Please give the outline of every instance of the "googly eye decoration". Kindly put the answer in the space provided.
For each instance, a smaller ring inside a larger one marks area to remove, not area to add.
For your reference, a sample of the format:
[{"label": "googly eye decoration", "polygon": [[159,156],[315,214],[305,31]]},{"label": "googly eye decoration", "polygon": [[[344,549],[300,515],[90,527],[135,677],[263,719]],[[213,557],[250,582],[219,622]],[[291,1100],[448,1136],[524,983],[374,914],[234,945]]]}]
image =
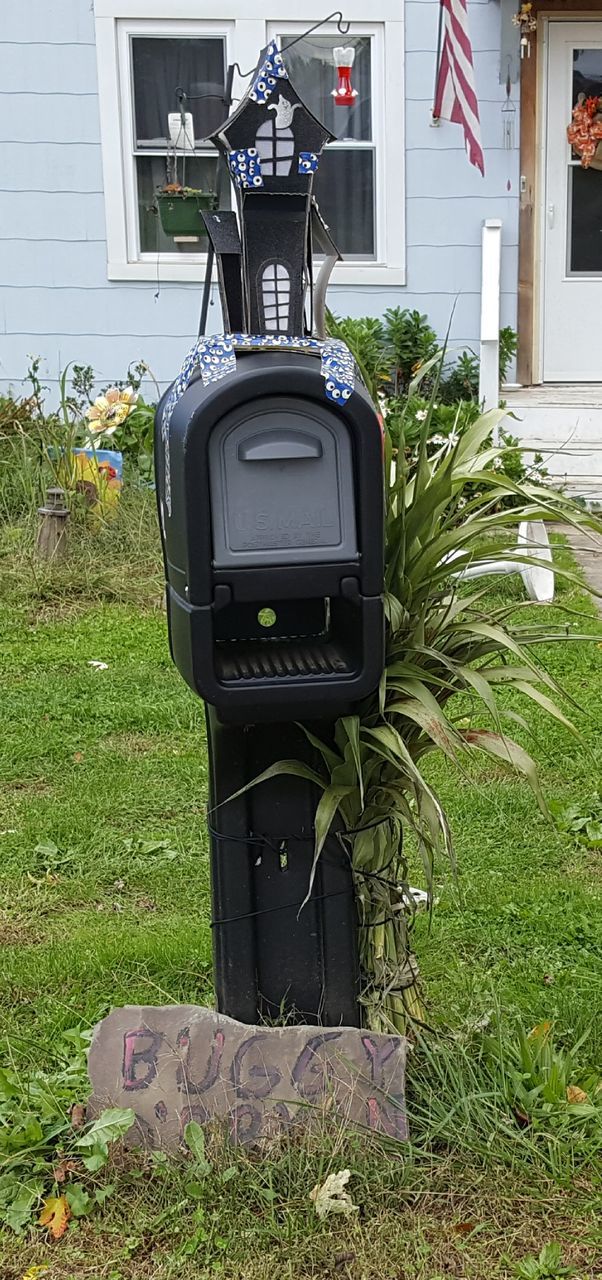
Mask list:
[{"label": "googly eye decoration", "polygon": [[261,168],[261,160],[255,147],[228,152],[228,165],[234,182],[239,188],[260,187],[264,186]]},{"label": "googly eye decoration", "polygon": [[328,339],[319,344],[321,348],[321,372],[325,380],[325,387],[326,397],[334,402],[347,401],[353,392],[355,381],[355,366],[353,356],[343,341],[339,339]]},{"label": "googly eye decoration", "polygon": [[268,45],[264,60],[257,73],[249,94],[251,100],[259,104],[266,103],[279,79],[288,79],[288,74],[275,40]]},{"label": "googly eye decoration", "polygon": [[301,151],[298,156],[298,173],[303,174],[316,172],[318,168],[318,157],[315,152]]}]

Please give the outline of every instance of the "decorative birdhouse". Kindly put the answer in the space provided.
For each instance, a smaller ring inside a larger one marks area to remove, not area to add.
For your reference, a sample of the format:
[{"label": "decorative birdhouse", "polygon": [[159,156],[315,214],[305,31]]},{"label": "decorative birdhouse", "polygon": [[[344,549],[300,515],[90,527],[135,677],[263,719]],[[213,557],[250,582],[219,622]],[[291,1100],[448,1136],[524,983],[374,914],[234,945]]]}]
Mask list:
[{"label": "decorative birdhouse", "polygon": [[[241,238],[241,262],[244,266],[243,307],[247,333],[303,335],[305,292],[311,277],[312,183],[324,146],[335,137],[313,114],[292,86],[282,54],[274,40],[262,53],[251,86],[226,122],[210,137],[227,162],[236,194]],[[228,291],[222,278],[222,300],[229,314]],[[214,241],[219,266],[219,245]]]}]

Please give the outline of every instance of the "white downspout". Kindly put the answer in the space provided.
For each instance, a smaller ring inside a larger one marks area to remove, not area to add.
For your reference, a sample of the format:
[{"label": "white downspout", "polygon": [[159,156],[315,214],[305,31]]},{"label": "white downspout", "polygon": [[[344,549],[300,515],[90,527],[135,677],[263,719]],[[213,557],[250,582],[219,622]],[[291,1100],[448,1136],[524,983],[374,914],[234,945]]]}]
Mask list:
[{"label": "white downspout", "polygon": [[[479,397],[481,408],[485,411],[499,407],[499,350],[501,241],[502,223],[500,219],[488,219],[482,225],[482,263],[480,349]],[[494,432],[494,444],[498,442]]]}]

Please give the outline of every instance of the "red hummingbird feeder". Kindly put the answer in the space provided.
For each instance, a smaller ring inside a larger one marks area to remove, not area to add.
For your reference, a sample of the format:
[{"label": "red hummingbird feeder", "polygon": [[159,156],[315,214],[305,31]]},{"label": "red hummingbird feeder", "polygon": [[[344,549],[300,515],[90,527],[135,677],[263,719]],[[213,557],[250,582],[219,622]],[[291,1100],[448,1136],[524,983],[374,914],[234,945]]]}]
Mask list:
[{"label": "red hummingbird feeder", "polygon": [[338,73],[338,86],[331,92],[336,106],[352,106],[358,96],[358,91],[351,86],[351,73],[355,56],[355,49],[351,47],[336,47],[333,51],[333,57]]}]

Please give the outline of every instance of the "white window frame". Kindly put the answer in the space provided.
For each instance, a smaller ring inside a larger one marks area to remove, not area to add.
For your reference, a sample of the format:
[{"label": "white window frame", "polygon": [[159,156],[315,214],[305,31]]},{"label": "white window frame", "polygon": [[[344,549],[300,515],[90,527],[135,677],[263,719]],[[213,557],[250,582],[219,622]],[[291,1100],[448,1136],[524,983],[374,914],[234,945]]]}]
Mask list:
[{"label": "white window frame", "polygon": [[[205,270],[206,254],[137,254],[139,239],[133,135],[133,99],[128,47],[132,35],[219,36],[225,39],[226,63],[237,62],[245,70],[253,65],[260,50],[273,33],[295,36],[322,18],[314,0],[271,0],[269,7],[265,0],[229,0],[227,20],[215,20],[216,0],[94,0],[109,280],[154,280],[199,283]],[[405,214],[404,29],[403,0],[374,0],[371,23],[365,21],[365,0],[346,0],[344,18],[351,23],[350,35],[373,35],[373,129],[376,152],[376,259],[337,264],[332,279],[333,284],[405,286]],[[235,76],[233,95],[238,99],[249,83]],[[335,24],[326,24],[319,34],[336,34]],[[374,92],[381,80],[383,93]]]}]

